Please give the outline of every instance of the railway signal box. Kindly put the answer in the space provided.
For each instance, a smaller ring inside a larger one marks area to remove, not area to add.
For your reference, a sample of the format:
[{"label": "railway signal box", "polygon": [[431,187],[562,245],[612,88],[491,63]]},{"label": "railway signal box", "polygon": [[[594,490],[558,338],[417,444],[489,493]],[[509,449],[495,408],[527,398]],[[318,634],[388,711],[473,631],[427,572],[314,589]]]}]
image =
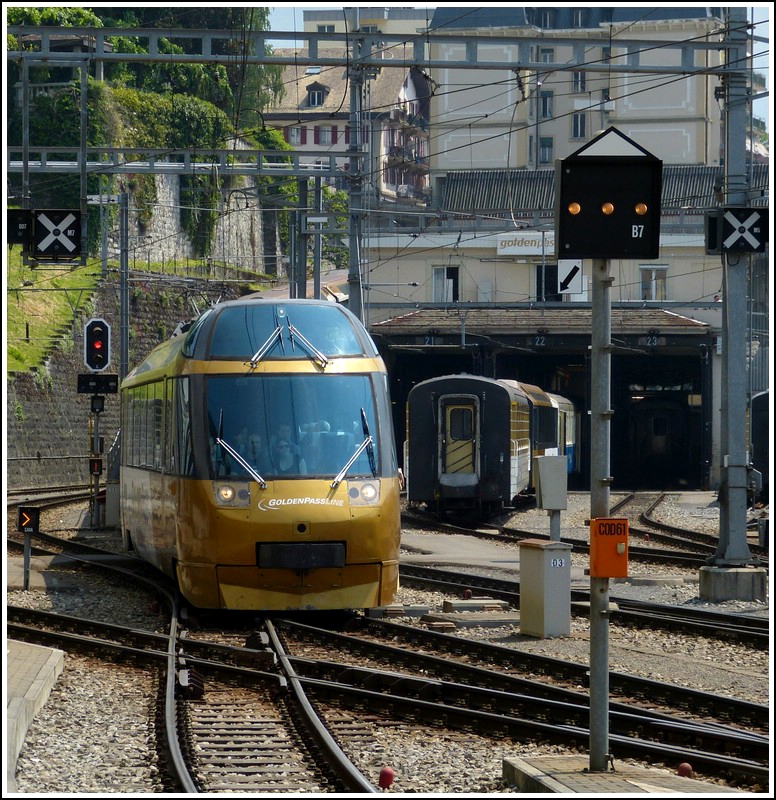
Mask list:
[{"label": "railway signal box", "polygon": [[556,162],[555,192],[557,229],[556,242],[556,255],[559,259],[588,258],[626,258],[655,259],[659,257],[659,243],[662,179],[662,162],[614,128],[610,128],[565,159]]},{"label": "railway signal box", "polygon": [[86,323],[84,334],[84,364],[95,373],[107,368],[111,359],[111,351],[110,326],[103,318],[93,318]]},{"label": "railway signal box", "polygon": [[23,252],[29,251],[32,234],[32,211],[23,209],[8,209],[7,214],[6,241],[8,245],[20,244]]},{"label": "railway signal box", "polygon": [[39,532],[40,511],[40,507],[20,506],[18,510],[18,523],[17,530],[21,532],[34,534]]},{"label": "railway signal box", "polygon": [[769,227],[768,208],[738,207],[727,206],[706,214],[705,221],[706,253],[710,254],[733,253],[757,253],[764,252],[769,241]]},{"label": "railway signal box", "polygon": [[607,578],[628,577],[628,558],[629,522],[627,518],[595,518],[590,520],[590,576],[596,578]]}]

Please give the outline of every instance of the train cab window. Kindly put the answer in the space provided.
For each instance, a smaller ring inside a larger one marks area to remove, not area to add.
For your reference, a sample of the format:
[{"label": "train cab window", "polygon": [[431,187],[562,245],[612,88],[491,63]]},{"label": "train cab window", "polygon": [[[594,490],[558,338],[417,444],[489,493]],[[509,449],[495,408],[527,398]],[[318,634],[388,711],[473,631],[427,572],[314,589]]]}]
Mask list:
[{"label": "train cab window", "polygon": [[[390,468],[391,454],[388,448],[380,446],[380,420],[388,413],[386,409],[378,408],[372,375],[324,375],[215,375],[206,379],[206,396],[211,475],[249,477],[245,462],[250,463],[265,479],[305,477],[312,474],[335,477],[366,439],[363,420],[373,441],[371,451],[362,450],[348,469],[347,475],[372,475],[370,451],[379,470]],[[272,444],[280,440],[281,429],[283,441],[295,457],[291,473],[287,473],[288,465],[278,463]],[[252,463],[250,452],[242,446],[255,435],[266,449],[264,463]]]},{"label": "train cab window", "polygon": [[471,409],[467,408],[456,408],[451,410],[449,418],[449,434],[452,440],[471,440],[473,433],[473,417]]}]

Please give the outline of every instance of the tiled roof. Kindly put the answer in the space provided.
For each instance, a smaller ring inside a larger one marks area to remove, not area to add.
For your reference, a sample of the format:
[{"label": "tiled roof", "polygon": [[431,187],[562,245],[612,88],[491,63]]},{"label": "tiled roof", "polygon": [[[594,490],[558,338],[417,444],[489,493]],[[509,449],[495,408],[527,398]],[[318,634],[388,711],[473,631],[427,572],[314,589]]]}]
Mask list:
[{"label": "tiled roof", "polygon": [[[523,169],[503,170],[452,171],[447,173],[440,207],[447,211],[464,213],[476,211],[479,215],[484,212],[503,213],[513,210],[541,210],[552,212],[554,206],[555,186],[555,169]],[[724,168],[720,166],[686,165],[663,165],[662,202],[663,213],[690,208],[709,209],[717,206],[718,202],[714,187],[716,182],[724,178]],[[753,169],[750,190],[767,190],[769,186],[769,168],[767,164],[756,164]],[[752,200],[748,204],[754,206],[766,206],[769,200],[764,197]]]},{"label": "tiled roof", "polygon": [[[350,90],[346,66],[331,67],[326,65],[318,71],[311,71],[307,64],[295,65],[285,66],[282,77],[285,94],[281,101],[275,104],[264,114],[268,119],[280,115],[288,116],[303,112],[307,115],[325,116],[337,114],[346,118],[350,115]],[[374,80],[370,81],[370,110],[385,113],[395,106],[410,66],[405,69],[392,67],[380,70]],[[313,84],[322,85],[326,90],[323,106],[311,108],[307,104],[307,87]],[[322,49],[317,54],[323,58],[345,57],[342,48]],[[273,51],[273,55],[292,56],[296,54],[306,57],[308,51],[279,48]]]},{"label": "tiled roof", "polygon": [[[493,336],[532,333],[540,329],[550,331],[554,334],[589,334],[592,329],[592,308],[469,308],[462,307],[446,309],[421,309],[370,325],[373,334],[393,337],[408,336],[422,337],[433,331],[439,334],[454,334],[460,331],[463,317],[467,333]],[[708,335],[710,329],[708,324],[658,308],[615,308],[610,311],[612,336],[643,333],[647,330],[655,330],[662,334]]]},{"label": "tiled roof", "polygon": [[[439,5],[435,11],[431,25],[432,30],[439,29],[450,31],[455,29],[541,27],[539,22],[541,18],[537,7],[506,6],[474,7]],[[582,29],[597,29],[603,26],[643,22],[647,24],[665,20],[723,19],[722,7],[708,7],[700,5],[688,7],[674,7],[669,4],[643,7],[622,4],[617,7],[607,7],[585,6],[585,15]],[[572,29],[581,27],[574,23],[574,7],[556,6],[548,29]]]}]

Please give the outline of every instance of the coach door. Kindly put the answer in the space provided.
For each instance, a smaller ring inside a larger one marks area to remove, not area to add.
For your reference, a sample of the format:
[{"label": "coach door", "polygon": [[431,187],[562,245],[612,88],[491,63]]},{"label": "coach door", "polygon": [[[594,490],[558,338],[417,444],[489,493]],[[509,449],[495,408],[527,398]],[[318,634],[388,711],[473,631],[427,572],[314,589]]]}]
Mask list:
[{"label": "coach door", "polygon": [[[476,398],[458,398],[455,400],[443,401],[442,414],[443,429],[441,433],[441,446],[440,463],[443,481],[465,486],[476,479],[476,458],[477,402]],[[443,480],[446,476],[448,481]]]}]

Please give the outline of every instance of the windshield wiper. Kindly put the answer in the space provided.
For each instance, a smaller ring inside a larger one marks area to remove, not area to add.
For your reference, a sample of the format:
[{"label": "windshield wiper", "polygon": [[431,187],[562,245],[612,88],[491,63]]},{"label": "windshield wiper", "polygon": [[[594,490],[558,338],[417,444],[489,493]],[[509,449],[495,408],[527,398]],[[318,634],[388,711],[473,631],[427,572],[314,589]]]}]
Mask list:
[{"label": "windshield wiper", "polygon": [[215,440],[218,445],[219,445],[241,465],[259,484],[262,489],[266,488],[267,484],[261,475],[230,445],[219,436]]},{"label": "windshield wiper", "polygon": [[280,339],[282,345],[282,329],[280,325],[279,324],[267,339],[250,359],[250,364],[251,368],[255,368],[260,360],[264,357],[274,344],[276,340]]},{"label": "windshield wiper", "polygon": [[331,488],[336,488],[342,481],[348,470],[358,457],[366,448],[372,444],[372,437],[370,436],[362,442],[348,461],[332,481]]},{"label": "windshield wiper", "polygon": [[300,331],[288,321],[289,336],[293,347],[295,337],[298,338],[303,347],[312,358],[324,369],[328,366],[329,360],[326,356],[306,339]]},{"label": "windshield wiper", "polygon": [[366,449],[368,455],[372,476],[377,478],[377,473],[374,456],[373,439],[369,431],[365,413],[363,408],[361,409],[362,425],[365,437],[348,461],[332,481],[331,488],[336,488],[342,481],[348,470],[357,459],[362,452]]},{"label": "windshield wiper", "polygon": [[373,478],[377,478],[377,472],[374,453],[373,439],[370,432],[364,409],[360,409],[362,424],[362,428],[365,438],[368,442],[367,447],[367,454]]}]

